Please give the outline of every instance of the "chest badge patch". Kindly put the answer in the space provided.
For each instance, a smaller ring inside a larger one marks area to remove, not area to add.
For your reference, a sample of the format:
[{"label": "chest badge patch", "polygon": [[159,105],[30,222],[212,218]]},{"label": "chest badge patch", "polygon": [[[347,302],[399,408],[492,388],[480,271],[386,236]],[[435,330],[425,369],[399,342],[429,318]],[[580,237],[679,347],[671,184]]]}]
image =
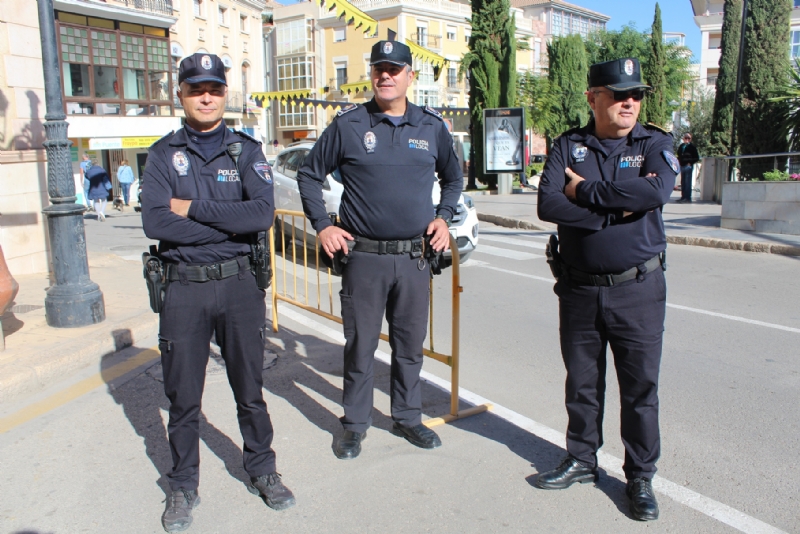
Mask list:
[{"label": "chest badge patch", "polygon": [[188,158],[186,154],[182,151],[176,151],[173,155],[172,160],[173,166],[179,176],[187,176],[190,167],[190,163]]},{"label": "chest badge patch", "polygon": [[409,148],[415,149],[419,149],[429,151],[429,144],[427,140],[419,139],[413,139],[409,138],[408,144]]},{"label": "chest badge patch", "polygon": [[219,182],[236,182],[240,181],[239,173],[237,169],[218,169],[217,180]]},{"label": "chest badge patch", "polygon": [[367,153],[374,153],[377,143],[377,139],[373,131],[368,131],[364,134],[363,141],[364,148],[365,148]]},{"label": "chest badge patch", "polygon": [[271,169],[269,165],[266,161],[261,161],[254,164],[253,168],[260,178],[268,184],[273,184],[273,177]]},{"label": "chest badge patch", "polygon": [[588,148],[582,144],[578,143],[573,146],[571,152],[572,157],[575,163],[579,163],[584,161],[588,153]]},{"label": "chest badge patch", "polygon": [[664,150],[666,151],[662,151],[662,155],[665,160],[676,175],[680,173],[680,165],[678,160],[672,152]]}]

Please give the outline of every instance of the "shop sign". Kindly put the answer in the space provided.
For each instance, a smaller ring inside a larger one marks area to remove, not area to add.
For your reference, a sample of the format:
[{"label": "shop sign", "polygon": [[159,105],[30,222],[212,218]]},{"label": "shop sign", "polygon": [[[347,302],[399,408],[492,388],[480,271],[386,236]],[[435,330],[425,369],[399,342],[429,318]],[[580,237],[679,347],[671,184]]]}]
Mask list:
[{"label": "shop sign", "polygon": [[116,138],[91,138],[89,141],[89,148],[93,150],[128,149],[139,148],[148,148],[161,138],[156,136],[154,137],[138,137]]}]

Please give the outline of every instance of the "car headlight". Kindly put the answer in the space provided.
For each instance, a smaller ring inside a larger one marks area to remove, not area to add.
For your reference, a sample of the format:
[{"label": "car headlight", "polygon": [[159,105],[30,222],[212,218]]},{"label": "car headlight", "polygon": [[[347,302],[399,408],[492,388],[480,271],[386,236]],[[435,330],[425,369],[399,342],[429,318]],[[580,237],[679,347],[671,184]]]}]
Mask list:
[{"label": "car headlight", "polygon": [[464,202],[468,208],[474,208],[474,204],[473,200],[470,196],[466,194],[462,194],[463,198],[464,198]]}]

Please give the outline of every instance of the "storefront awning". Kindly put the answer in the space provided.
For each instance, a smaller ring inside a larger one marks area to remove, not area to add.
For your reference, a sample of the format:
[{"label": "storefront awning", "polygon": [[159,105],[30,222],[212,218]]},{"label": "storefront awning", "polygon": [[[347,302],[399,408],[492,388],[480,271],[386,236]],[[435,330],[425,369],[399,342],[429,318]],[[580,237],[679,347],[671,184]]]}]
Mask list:
[{"label": "storefront awning", "polygon": [[365,34],[374,34],[377,28],[378,22],[345,0],[316,0],[320,7],[326,8],[330,11],[335,9],[336,14],[338,18],[344,18],[345,23],[348,24],[352,21],[355,28],[361,28]]},{"label": "storefront awning", "polygon": [[362,81],[347,83],[339,86],[339,91],[348,93],[355,92],[355,93],[362,92],[370,91],[372,88],[370,80],[362,80]]}]

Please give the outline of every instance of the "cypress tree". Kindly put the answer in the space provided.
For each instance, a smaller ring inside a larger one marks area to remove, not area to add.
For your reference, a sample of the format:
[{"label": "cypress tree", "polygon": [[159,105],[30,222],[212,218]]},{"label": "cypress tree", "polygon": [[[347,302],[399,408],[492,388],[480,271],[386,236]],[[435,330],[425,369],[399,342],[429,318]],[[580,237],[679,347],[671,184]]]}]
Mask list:
[{"label": "cypress tree", "polygon": [[[791,3],[786,0],[750,0],[745,30],[745,45],[741,92],[741,107],[737,114],[736,144],[742,154],[762,154],[788,151],[788,140],[783,130],[776,127],[785,115],[787,103],[783,101],[769,101],[770,94],[786,84],[789,65],[790,27]],[[761,171],[755,169],[759,161],[743,160],[741,170],[744,177],[759,179]]]},{"label": "cypress tree", "polygon": [[469,43],[469,51],[463,58],[459,73],[469,75],[470,93],[469,102],[471,121],[473,127],[471,139],[474,149],[474,165],[477,179],[488,185],[490,189],[496,188],[497,176],[484,174],[483,119],[483,110],[500,107],[513,106],[516,102],[516,42],[514,38],[515,23],[510,14],[509,0],[472,0],[472,31]]},{"label": "cypress tree", "polygon": [[644,74],[645,82],[651,86],[652,90],[645,105],[644,118],[639,118],[644,122],[649,122],[663,128],[668,119],[668,110],[666,102],[666,55],[663,42],[662,21],[660,6],[656,2],[655,13],[651,33],[649,57],[646,63]]},{"label": "cypress tree", "polygon": [[725,0],[721,42],[721,52],[714,104],[710,144],[711,153],[715,155],[730,155],[730,148],[733,106],[738,67],[738,61],[740,41],[743,0]]},{"label": "cypress tree", "polygon": [[588,72],[587,56],[583,41],[579,35],[570,35],[555,38],[548,45],[549,71],[548,75],[552,89],[560,97],[560,106],[547,137],[552,139],[569,129],[581,126],[588,121],[590,110],[584,94],[587,88]]}]

